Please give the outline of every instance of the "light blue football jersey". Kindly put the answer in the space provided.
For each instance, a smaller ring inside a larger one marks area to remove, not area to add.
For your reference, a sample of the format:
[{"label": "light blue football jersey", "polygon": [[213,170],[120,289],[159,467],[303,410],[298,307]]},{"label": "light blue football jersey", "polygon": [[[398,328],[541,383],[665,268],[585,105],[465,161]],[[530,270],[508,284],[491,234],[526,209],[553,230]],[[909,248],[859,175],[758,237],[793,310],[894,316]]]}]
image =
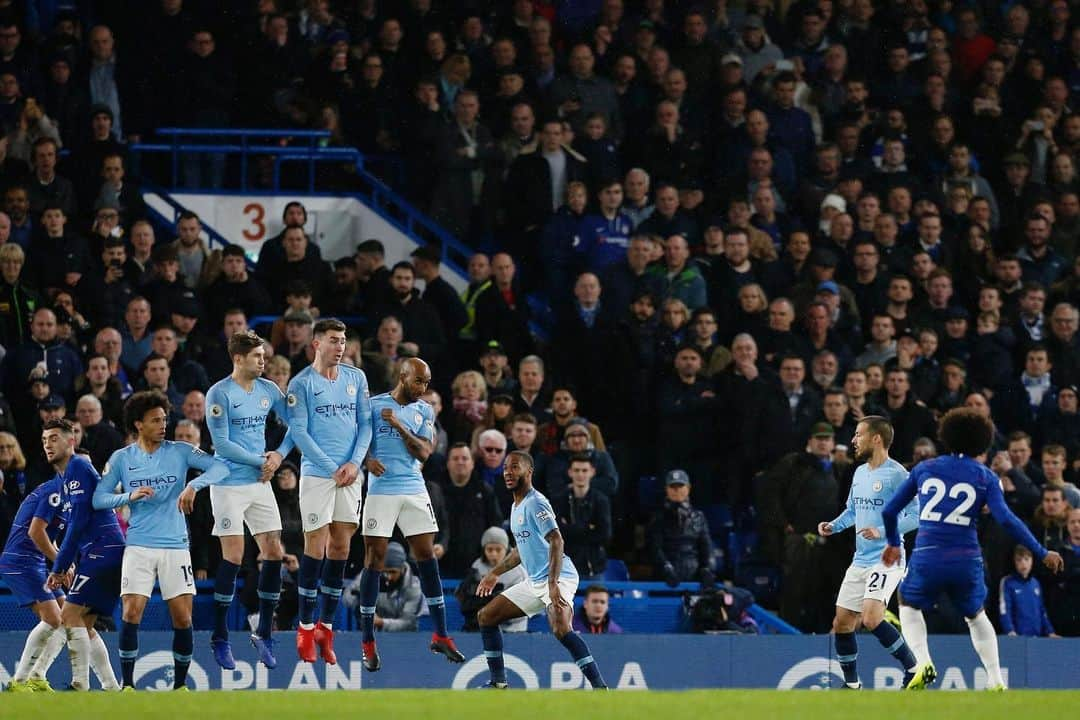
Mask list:
[{"label": "light blue football jersey", "polygon": [[[908,477],[908,470],[894,459],[890,458],[873,470],[866,462],[856,469],[844,512],[831,522],[834,533],[852,527],[856,529],[855,552],[852,564],[858,567],[871,567],[879,562],[886,543],[884,521],[882,517],[882,511],[895,492]],[[915,498],[904,508],[899,517],[900,534],[906,534],[918,526],[919,499]],[[857,532],[868,527],[875,527],[881,536],[877,539],[867,539]]]},{"label": "light blue football jersey", "polygon": [[337,380],[330,380],[309,366],[299,372],[289,383],[287,397],[289,427],[294,443],[302,452],[301,474],[305,476],[331,477],[339,466],[351,461],[360,469],[371,443],[372,429],[371,401],[366,376],[362,370],[346,365],[339,365]]},{"label": "light blue football jersey", "polygon": [[380,461],[387,469],[382,476],[368,475],[368,495],[416,495],[426,493],[426,487],[421,471],[422,463],[411,455],[399,433],[380,417],[383,408],[390,408],[406,428],[415,435],[433,442],[435,435],[435,418],[432,406],[423,400],[417,400],[402,407],[388,392],[371,398],[371,413],[373,433],[370,455]]},{"label": "light blue football jersey", "polygon": [[[229,476],[220,484],[229,486],[258,483],[266,451],[265,430],[268,415],[272,409],[281,420],[288,418],[285,397],[274,383],[264,378],[256,378],[251,391],[247,391],[229,376],[211,386],[206,398],[206,419],[214,445],[214,455],[229,467]],[[277,450],[284,458],[294,446],[290,433],[286,434]]]},{"label": "light blue football jersey", "polygon": [[[519,502],[512,505],[510,521],[522,565],[532,583],[546,583],[549,577],[549,556],[550,544],[547,539],[547,535],[558,526],[553,508],[545,496],[534,488]],[[578,572],[569,556],[564,555],[559,578],[578,579]],[[571,603],[572,598],[566,598]]]}]

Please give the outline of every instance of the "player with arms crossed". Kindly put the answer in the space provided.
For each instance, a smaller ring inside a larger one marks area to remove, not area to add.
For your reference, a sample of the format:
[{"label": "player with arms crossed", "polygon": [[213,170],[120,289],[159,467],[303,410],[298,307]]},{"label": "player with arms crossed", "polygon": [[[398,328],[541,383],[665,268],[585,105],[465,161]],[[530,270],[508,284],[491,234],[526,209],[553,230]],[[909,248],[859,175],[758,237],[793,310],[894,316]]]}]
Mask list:
[{"label": "player with arms crossed", "polygon": [[[298,593],[300,600],[299,625],[296,641],[299,657],[306,662],[316,661],[316,645],[327,664],[337,664],[333,647],[333,622],[341,596],[351,540],[358,526],[362,499],[359,474],[371,442],[371,410],[367,380],[363,371],[341,363],[346,344],[346,325],[337,319],[323,319],[315,323],[313,330],[314,358],[312,364],[297,374],[288,384],[287,401],[290,429],[296,446],[303,452],[299,482],[300,508],[306,544],[299,568]],[[320,588],[323,599],[319,620],[315,623],[319,571],[325,555]]]},{"label": "player with arms crossed", "polygon": [[[63,541],[55,558],[45,586],[51,591],[67,585],[70,589],[60,614],[66,633],[72,672],[72,688],[81,691],[89,690],[89,670],[91,651],[96,655],[105,648],[94,650],[89,637],[98,615],[111,615],[118,600],[124,540],[115,514],[109,510],[95,510],[92,501],[100,477],[87,458],[75,454],[74,426],[65,419],[45,422],[42,438],[46,458],[59,475],[61,505],[70,505],[70,515]],[[140,490],[130,500],[134,502],[149,495],[148,491]],[[104,671],[100,658],[95,657],[94,664]],[[107,652],[103,664],[108,665]],[[115,684],[115,678],[111,678],[110,686]],[[71,575],[73,562],[77,566]],[[112,676],[111,666],[106,675]]]},{"label": "player with arms crossed", "polygon": [[[151,491],[147,498],[131,506],[121,577],[122,622],[118,639],[124,689],[134,689],[133,673],[138,651],[138,629],[148,600],[157,581],[168,607],[173,626],[174,689],[187,690],[186,679],[193,651],[192,608],[195,589],[185,512],[191,512],[197,490],[223,480],[228,475],[228,467],[187,443],[164,440],[171,406],[167,397],[159,391],[142,391],[132,395],[125,404],[125,426],[137,441],[112,454],[94,496],[94,509],[114,509],[128,504],[136,491]],[[188,471],[193,468],[204,473],[184,487]]]},{"label": "player with arms crossed", "polygon": [[509,523],[517,544],[507,557],[481,580],[475,594],[484,597],[491,595],[500,575],[521,564],[529,577],[495,597],[479,611],[477,618],[491,678],[486,687],[504,689],[508,687],[503,658],[503,641],[500,624],[516,618],[533,616],[546,609],[551,631],[567,649],[593,688],[607,689],[598,667],[585,642],[572,628],[573,602],[579,580],[578,572],[570,558],[564,556],[564,544],[551,504],[532,484],[534,465],[532,457],[526,451],[516,450],[508,455],[504,468],[504,482],[514,497]]},{"label": "player with arms crossed", "polygon": [[[826,537],[854,526],[856,534],[856,552],[838,593],[834,626],[836,650],[847,688],[858,689],[862,687],[856,666],[858,648],[855,631],[860,621],[905,668],[904,687],[914,680],[918,666],[916,658],[898,631],[883,619],[888,602],[902,579],[905,569],[903,559],[888,569],[881,563],[880,556],[885,544],[885,531],[880,510],[908,476],[908,470],[887,455],[894,435],[892,425],[882,416],[866,416],[857,424],[853,439],[855,461],[863,463],[855,471],[845,510],[832,521],[819,523],[818,533]],[[914,530],[918,524],[918,502],[913,499],[903,510],[898,522],[901,535]]]},{"label": "player with arms crossed", "polygon": [[422,465],[432,453],[435,431],[433,407],[421,399],[431,381],[431,374],[428,364],[416,357],[402,361],[397,386],[390,392],[370,398],[373,435],[366,467],[369,471],[368,489],[362,517],[365,551],[365,562],[360,581],[360,605],[362,632],[363,662],[366,671],[377,671],[381,665],[374,638],[374,619],[387,546],[395,525],[399,526],[406,537],[418,564],[422,590],[426,598],[435,629],[429,646],[432,652],[444,655],[450,662],[461,663],[465,659],[448,634],[442,584],[434,551],[434,541],[438,526],[421,471]]},{"label": "player with arms crossed", "polygon": [[60,603],[64,596],[61,589],[47,590],[45,586],[49,564],[56,559],[57,549],[53,542],[66,525],[62,510],[59,479],[53,478],[37,487],[22,501],[15,517],[0,559],[0,576],[21,606],[29,606],[40,621],[29,633],[11,681],[6,689],[11,692],[40,691],[51,690],[43,672],[37,674],[36,664],[55,634],[62,637]]},{"label": "player with arms crossed", "polygon": [[275,609],[280,596],[283,550],[280,540],[281,518],[269,481],[294,444],[288,432],[276,451],[266,451],[265,428],[268,414],[273,411],[280,422],[287,416],[285,397],[274,383],[262,377],[265,366],[265,352],[262,339],[252,331],[234,333],[227,344],[234,371],[209,389],[206,400],[206,420],[213,441],[215,458],[223,461],[229,468],[229,476],[222,482],[211,486],[210,494],[215,523],[213,532],[221,541],[222,558],[215,580],[215,627],[210,640],[215,659],[224,669],[235,669],[235,662],[228,639],[227,616],[234,597],[236,577],[244,554],[244,523],[258,544],[261,567],[258,580],[259,622],[251,641],[264,665],[269,668],[276,667],[271,634]]},{"label": "player with arms crossed", "polygon": [[995,631],[982,608],[987,594],[981,549],[977,538],[977,522],[985,504],[997,522],[1055,574],[1064,567],[1061,555],[1042,546],[1007,506],[998,477],[977,458],[991,447],[994,430],[990,420],[967,408],[954,408],[943,417],[939,430],[940,438],[949,454],[919,463],[882,511],[887,541],[881,560],[888,568],[898,563],[902,555],[897,517],[913,497],[918,496],[921,509],[916,543],[906,576],[900,586],[900,617],[904,634],[921,665],[912,687],[919,690],[937,677],[928,649],[927,630],[921,609],[932,606],[944,591],[966,618],[974,647],[988,674],[988,690],[1005,690]]}]

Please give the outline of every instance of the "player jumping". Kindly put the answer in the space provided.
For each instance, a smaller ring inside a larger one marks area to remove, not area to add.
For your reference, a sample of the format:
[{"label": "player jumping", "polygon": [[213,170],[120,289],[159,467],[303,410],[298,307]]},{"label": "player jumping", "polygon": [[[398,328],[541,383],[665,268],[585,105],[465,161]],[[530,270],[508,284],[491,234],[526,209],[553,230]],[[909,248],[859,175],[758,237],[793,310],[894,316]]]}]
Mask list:
[{"label": "player jumping", "polygon": [[[884,617],[889,600],[904,576],[904,559],[887,569],[879,560],[885,543],[881,509],[908,475],[908,470],[887,455],[894,435],[892,426],[882,416],[866,416],[857,424],[853,439],[855,461],[863,463],[855,471],[845,510],[832,521],[819,523],[819,535],[829,536],[854,526],[856,533],[856,552],[838,593],[834,626],[836,651],[848,689],[862,688],[856,666],[858,647],[855,631],[860,621],[901,664],[905,669],[904,688],[914,679],[918,665],[915,657],[900,634]],[[918,526],[918,503],[914,500],[903,509],[899,522],[900,533],[905,534]]]},{"label": "player jumping", "polygon": [[221,541],[222,558],[215,580],[215,625],[211,640],[215,660],[225,669],[235,669],[235,662],[228,639],[227,616],[234,597],[236,577],[243,559],[245,522],[258,546],[261,564],[258,581],[259,623],[251,641],[264,665],[271,669],[276,667],[272,638],[273,616],[280,596],[283,550],[280,540],[281,518],[269,481],[294,444],[288,432],[276,451],[265,451],[265,428],[268,414],[273,410],[280,421],[286,417],[287,410],[284,396],[274,383],[261,377],[265,367],[265,352],[262,339],[252,331],[235,333],[229,340],[228,350],[233,362],[233,373],[210,388],[206,400],[206,421],[213,440],[215,457],[225,462],[230,472],[226,480],[209,488],[215,523],[213,532]]},{"label": "player jumping", "polygon": [[[352,537],[358,527],[361,508],[361,484],[357,480],[371,441],[371,411],[367,380],[363,371],[341,363],[346,344],[346,326],[337,319],[324,319],[315,323],[313,330],[314,361],[289,382],[287,398],[290,430],[296,445],[302,452],[300,486],[300,508],[305,536],[305,546],[299,569],[298,592],[300,599],[299,625],[296,641],[298,654],[305,662],[315,662],[317,646],[327,664],[337,664],[333,647],[333,622],[342,593],[345,569]],[[316,625],[317,585],[323,597],[319,620]],[[320,563],[322,567],[321,586],[319,582]]]},{"label": "player jumping", "polygon": [[529,577],[495,597],[479,611],[478,618],[484,650],[491,676],[487,687],[505,689],[508,685],[502,654],[503,642],[500,624],[516,618],[534,616],[546,608],[551,631],[567,649],[593,688],[607,689],[597,665],[582,637],[572,630],[573,601],[580,577],[571,559],[563,555],[564,542],[548,499],[532,487],[533,459],[526,451],[514,451],[509,454],[504,467],[504,481],[514,500],[509,520],[517,545],[505,559],[482,579],[475,592],[480,596],[489,596],[497,584],[499,576],[521,563]]},{"label": "player jumping", "polygon": [[[95,509],[113,509],[129,504],[138,492],[150,491],[144,501],[132,504],[121,573],[122,622],[118,639],[124,689],[134,689],[134,668],[138,652],[138,629],[148,600],[152,594],[156,578],[169,610],[173,626],[174,689],[187,690],[186,679],[193,651],[192,606],[195,589],[185,513],[191,511],[197,490],[223,480],[228,475],[228,467],[187,443],[164,440],[171,407],[168,398],[158,390],[134,393],[125,404],[125,428],[137,438],[135,442],[113,453],[108,462],[94,498]],[[204,471],[186,489],[185,482],[190,468]],[[122,493],[114,492],[119,484]]]},{"label": "player jumping", "polygon": [[974,647],[988,674],[988,690],[1005,690],[995,631],[982,608],[987,594],[982,555],[977,535],[977,522],[985,505],[997,522],[1055,573],[1064,567],[1061,555],[1042,546],[1006,505],[998,477],[978,459],[992,444],[994,428],[988,419],[967,408],[954,408],[943,417],[938,433],[949,454],[919,463],[882,511],[888,544],[881,556],[886,568],[898,564],[902,557],[897,517],[917,493],[920,511],[917,539],[906,576],[900,586],[900,616],[903,632],[921,666],[909,688],[922,689],[937,677],[929,652],[926,625],[921,610],[932,606],[944,591],[966,618]]},{"label": "player jumping", "polygon": [[393,391],[371,398],[373,437],[366,466],[370,473],[367,496],[362,515],[365,550],[365,566],[361,573],[360,606],[363,636],[363,663],[366,670],[377,671],[381,665],[374,637],[374,618],[388,541],[396,523],[408,539],[412,552],[418,563],[421,584],[435,628],[429,647],[432,652],[444,655],[450,662],[461,663],[465,659],[448,634],[442,584],[433,545],[438,526],[421,471],[422,465],[432,453],[435,431],[433,407],[421,399],[431,381],[431,373],[427,363],[417,358],[409,358],[402,363],[397,384]]}]

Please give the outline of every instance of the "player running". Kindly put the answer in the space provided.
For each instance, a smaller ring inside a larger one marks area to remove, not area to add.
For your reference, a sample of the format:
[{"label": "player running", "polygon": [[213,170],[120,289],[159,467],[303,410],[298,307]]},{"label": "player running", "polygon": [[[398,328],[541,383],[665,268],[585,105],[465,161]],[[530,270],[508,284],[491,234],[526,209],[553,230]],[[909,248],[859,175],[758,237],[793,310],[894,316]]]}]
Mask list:
[{"label": "player running", "polygon": [[[315,323],[313,330],[314,359],[311,365],[300,372],[289,383],[287,397],[290,430],[296,445],[301,451],[300,508],[306,544],[299,566],[298,593],[300,600],[299,625],[296,640],[299,657],[306,662],[316,661],[316,645],[327,664],[337,664],[333,647],[333,622],[342,593],[345,569],[352,538],[359,524],[362,497],[359,473],[371,442],[371,410],[367,380],[363,371],[341,363],[346,344],[345,324],[335,319],[324,319]],[[320,565],[322,564],[321,593],[323,598],[319,621],[315,623]]]},{"label": "player running", "polygon": [[215,523],[212,531],[221,541],[222,557],[215,580],[215,627],[210,641],[215,659],[224,669],[235,669],[235,663],[228,637],[227,616],[234,597],[236,578],[244,552],[244,523],[258,544],[261,566],[258,580],[259,622],[251,641],[264,665],[271,669],[277,666],[271,633],[274,613],[280,596],[283,549],[280,541],[281,521],[277,503],[268,482],[294,444],[288,432],[276,451],[266,451],[265,430],[268,414],[273,410],[280,422],[287,416],[285,397],[274,383],[261,377],[265,367],[265,352],[262,339],[252,331],[234,333],[227,344],[234,371],[209,389],[206,400],[206,420],[213,441],[215,458],[223,461],[229,468],[229,476],[222,482],[211,486],[210,494]]},{"label": "player running", "polygon": [[447,633],[444,597],[433,543],[438,527],[421,471],[422,465],[432,453],[435,431],[433,407],[421,399],[431,381],[431,373],[427,363],[415,357],[402,362],[396,387],[390,392],[371,398],[373,437],[366,466],[369,471],[368,489],[362,517],[365,549],[365,564],[360,581],[360,605],[362,632],[363,662],[366,671],[377,671],[381,665],[374,638],[374,620],[387,544],[395,525],[401,528],[418,563],[421,584],[435,628],[429,647],[432,652],[442,654],[451,662],[460,663],[465,659]]},{"label": "player running", "polygon": [[[819,523],[818,533],[826,537],[854,526],[856,533],[856,551],[838,592],[834,625],[836,651],[844,676],[846,689],[862,688],[856,666],[858,649],[855,631],[860,621],[901,664],[905,671],[904,688],[914,679],[918,664],[900,633],[883,618],[890,599],[903,577],[905,569],[903,558],[891,567],[885,567],[879,559],[885,544],[881,508],[908,476],[908,470],[887,455],[895,433],[888,420],[880,416],[866,416],[857,424],[853,439],[855,461],[863,463],[855,471],[845,510],[832,521]],[[899,520],[899,532],[905,534],[918,526],[918,501],[913,499],[902,511]]]},{"label": "player running", "polygon": [[[192,606],[195,590],[185,512],[191,512],[197,490],[223,480],[228,475],[228,467],[187,443],[164,440],[171,407],[168,398],[158,390],[134,393],[125,404],[125,426],[137,441],[112,454],[94,496],[94,509],[114,509],[128,504],[136,491],[150,491],[146,499],[131,506],[121,577],[122,622],[119,637],[119,650],[124,690],[134,689],[134,668],[138,652],[138,629],[148,600],[152,594],[156,578],[169,610],[173,625],[174,690],[187,690],[186,679],[193,651]],[[204,472],[184,488],[188,471],[193,468]]]},{"label": "player running", "polygon": [[944,591],[966,618],[974,647],[988,674],[988,690],[1005,690],[995,631],[982,608],[987,594],[982,556],[977,534],[977,522],[985,505],[997,522],[1055,573],[1064,567],[1061,555],[1042,546],[1006,505],[998,477],[978,459],[991,446],[994,430],[990,420],[967,408],[954,408],[943,417],[938,433],[949,454],[918,464],[882,511],[888,544],[881,556],[885,567],[895,566],[902,557],[897,517],[917,493],[921,509],[917,537],[906,577],[900,585],[900,618],[904,634],[921,665],[909,688],[922,689],[937,677],[929,652],[923,609],[931,607]]},{"label": "player running", "polygon": [[[60,616],[66,633],[72,672],[72,690],[89,691],[89,669],[92,646],[89,632],[99,615],[112,615],[120,590],[120,572],[125,541],[113,511],[93,509],[92,499],[100,478],[88,459],[75,454],[74,426],[68,421],[61,419],[45,422],[42,438],[46,458],[59,475],[61,506],[70,504],[70,515],[64,538],[45,584],[46,589],[55,590],[65,586],[70,588]],[[149,495],[148,490],[140,489],[130,498],[134,502]],[[110,666],[107,673],[113,675]]]},{"label": "player running", "polygon": [[572,630],[573,601],[580,577],[571,559],[564,556],[564,542],[548,499],[532,486],[533,459],[526,451],[510,452],[504,467],[504,482],[513,495],[510,523],[517,545],[505,559],[482,579],[475,592],[480,596],[490,596],[500,575],[521,564],[529,578],[511,586],[479,610],[478,617],[484,652],[492,676],[486,687],[504,689],[508,687],[502,652],[503,642],[500,624],[516,618],[533,616],[547,608],[547,615],[552,632],[567,649],[593,688],[607,689],[597,665],[582,637]]}]

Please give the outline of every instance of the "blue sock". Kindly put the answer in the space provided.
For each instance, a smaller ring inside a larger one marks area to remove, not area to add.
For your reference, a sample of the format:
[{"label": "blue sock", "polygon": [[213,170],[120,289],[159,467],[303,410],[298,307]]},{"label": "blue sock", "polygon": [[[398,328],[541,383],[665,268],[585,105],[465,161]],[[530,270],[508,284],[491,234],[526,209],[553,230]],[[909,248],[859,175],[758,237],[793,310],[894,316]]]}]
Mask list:
[{"label": "blue sock", "polygon": [[174,628],[174,635],[172,648],[174,661],[174,689],[185,686],[189,668],[192,658],[194,642],[193,637],[193,630],[190,626],[186,628]]},{"label": "blue sock", "polygon": [[300,559],[298,576],[299,622],[301,626],[313,626],[315,611],[317,603],[317,590],[319,570],[322,560],[303,554]]},{"label": "blue sock", "polygon": [[591,654],[587,645],[581,636],[575,632],[569,632],[560,641],[569,651],[578,666],[594,688],[606,687],[597,664]]},{"label": "blue sock", "polygon": [[435,633],[443,638],[448,635],[447,629],[444,596],[439,571],[437,559],[432,558],[418,563],[422,591],[426,597],[430,615],[433,621]]},{"label": "blue sock", "polygon": [[872,631],[883,647],[899,661],[906,670],[911,671],[917,666],[917,661],[912,651],[896,628],[886,621],[882,621]]},{"label": "blue sock", "polygon": [[320,591],[323,597],[320,622],[326,625],[332,625],[338,608],[344,583],[344,576],[346,560],[336,560],[327,558],[324,564]]},{"label": "blue sock", "polygon": [[857,640],[854,632],[839,633],[835,633],[835,645],[837,657],[847,683],[859,683],[859,678],[856,665],[858,651]]},{"label": "blue sock", "polygon": [[480,630],[485,657],[488,665],[493,683],[503,683],[507,682],[503,656],[503,637],[499,625],[489,626],[481,626]]},{"label": "blue sock", "polygon": [[121,663],[123,687],[133,687],[133,673],[138,651],[138,637],[139,623],[122,622],[120,630],[118,646]]},{"label": "blue sock", "polygon": [[219,565],[215,579],[214,589],[215,609],[215,621],[212,639],[228,640],[228,628],[227,621],[228,613],[232,603],[235,591],[236,578],[239,570],[239,566],[226,560],[222,559]]},{"label": "blue sock", "polygon": [[374,642],[374,619],[380,584],[380,572],[365,567],[361,573],[361,582],[360,605],[362,637],[363,642]]},{"label": "blue sock", "polygon": [[281,571],[282,561],[263,560],[261,566],[258,583],[259,611],[259,619],[256,634],[263,639],[270,639],[273,627],[273,616],[280,597],[281,583]]}]

